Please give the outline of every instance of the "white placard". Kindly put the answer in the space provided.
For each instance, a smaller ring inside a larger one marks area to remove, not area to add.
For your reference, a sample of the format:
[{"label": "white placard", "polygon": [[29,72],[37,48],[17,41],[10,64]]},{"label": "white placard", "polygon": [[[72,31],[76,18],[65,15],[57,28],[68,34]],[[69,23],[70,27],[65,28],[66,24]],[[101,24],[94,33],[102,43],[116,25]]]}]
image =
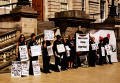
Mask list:
[{"label": "white placard", "polygon": [[105,56],[105,48],[103,47],[101,47],[101,50],[102,56]]},{"label": "white placard", "polygon": [[42,75],[41,74],[39,61],[32,61],[33,69],[34,76]]},{"label": "white placard", "polygon": [[52,46],[47,46],[48,56],[53,56],[54,55],[53,51]]},{"label": "white placard", "polygon": [[21,62],[19,61],[12,61],[11,74],[12,77],[21,77]]},{"label": "white placard", "polygon": [[70,50],[69,46],[65,46],[66,51],[70,51],[71,49]]},{"label": "white placard", "polygon": [[97,44],[91,44],[92,48],[92,50],[97,50],[98,49]]},{"label": "white placard", "polygon": [[82,34],[76,33],[76,52],[85,51],[89,51],[89,34],[85,35],[87,34]]},{"label": "white placard", "polygon": [[50,30],[44,30],[44,39],[47,40],[54,40],[54,31]]},{"label": "white placard", "polygon": [[110,45],[108,44],[109,45],[105,45],[105,49],[107,53],[107,55],[112,55],[112,49]]},{"label": "white placard", "polygon": [[61,44],[57,45],[57,47],[58,53],[62,53],[66,51],[65,50],[64,44]]},{"label": "white placard", "polygon": [[29,74],[29,62],[28,61],[25,61],[21,62],[22,75],[24,76],[28,76]]},{"label": "white placard", "polygon": [[27,47],[26,45],[22,46],[19,46],[20,57],[21,61],[25,61],[29,60]]},{"label": "white placard", "polygon": [[41,48],[41,46],[39,45],[34,45],[36,46],[31,46],[31,52],[32,56],[38,56],[42,55]]},{"label": "white placard", "polygon": [[66,52],[67,57],[70,57],[70,51],[68,49]]}]

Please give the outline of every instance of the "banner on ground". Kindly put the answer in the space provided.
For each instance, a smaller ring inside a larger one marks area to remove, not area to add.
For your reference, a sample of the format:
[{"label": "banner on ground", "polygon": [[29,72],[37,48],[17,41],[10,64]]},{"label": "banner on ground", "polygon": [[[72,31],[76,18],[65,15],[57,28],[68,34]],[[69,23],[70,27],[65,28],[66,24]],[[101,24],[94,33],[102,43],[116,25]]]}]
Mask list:
[{"label": "banner on ground", "polygon": [[21,77],[21,62],[19,61],[12,61],[11,74],[12,77]]},{"label": "banner on ground", "polygon": [[58,53],[62,53],[66,51],[65,50],[64,44],[59,44],[58,46],[57,44],[57,49]]},{"label": "banner on ground", "polygon": [[76,33],[76,52],[85,51],[89,51],[89,34],[82,34]]},{"label": "banner on ground", "polygon": [[32,61],[33,68],[33,72],[34,76],[42,75],[41,74],[39,61]]},{"label": "banner on ground", "polygon": [[50,56],[54,55],[52,46],[47,46],[48,56]]},{"label": "banner on ground", "polygon": [[50,30],[44,30],[44,39],[47,40],[54,40],[54,31]]},{"label": "banner on ground", "polygon": [[31,52],[32,56],[38,56],[42,55],[41,46],[39,45],[34,45],[36,46],[31,46]]},{"label": "banner on ground", "polygon": [[29,60],[27,47],[26,45],[22,46],[19,46],[20,57],[21,61],[25,61]]}]

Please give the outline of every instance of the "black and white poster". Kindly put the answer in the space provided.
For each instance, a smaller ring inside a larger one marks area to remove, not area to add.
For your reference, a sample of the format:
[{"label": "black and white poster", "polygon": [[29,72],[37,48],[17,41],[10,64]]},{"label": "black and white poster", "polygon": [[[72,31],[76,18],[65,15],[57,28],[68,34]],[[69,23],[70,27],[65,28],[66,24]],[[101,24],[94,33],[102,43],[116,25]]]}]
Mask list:
[{"label": "black and white poster", "polygon": [[52,46],[47,46],[48,56],[53,56],[54,55]]},{"label": "black and white poster", "polygon": [[21,73],[22,71],[21,75],[26,76],[30,75],[29,74],[29,62],[28,61],[25,61],[21,62],[21,68],[22,70]]},{"label": "black and white poster", "polygon": [[54,40],[54,31],[50,30],[44,30],[44,39],[47,40]]},{"label": "black and white poster", "polygon": [[58,46],[57,44],[57,49],[58,53],[62,53],[66,51],[65,50],[64,44],[59,44]]},{"label": "black and white poster", "polygon": [[76,33],[76,52],[85,51],[89,51],[89,34],[82,34]]},{"label": "black and white poster", "polygon": [[27,47],[26,45],[22,46],[19,46],[20,57],[21,61],[25,61],[29,60]]},{"label": "black and white poster", "polygon": [[32,61],[33,69],[34,76],[38,76],[41,75],[40,66],[39,61]]},{"label": "black and white poster", "polygon": [[21,77],[21,62],[19,61],[12,61],[11,74],[12,77]]},{"label": "black and white poster", "polygon": [[41,46],[39,45],[34,45],[36,46],[31,46],[31,52],[32,56],[38,56],[42,55]]},{"label": "black and white poster", "polygon": [[105,48],[107,55],[112,55],[112,46],[108,44],[109,45],[105,45]]}]

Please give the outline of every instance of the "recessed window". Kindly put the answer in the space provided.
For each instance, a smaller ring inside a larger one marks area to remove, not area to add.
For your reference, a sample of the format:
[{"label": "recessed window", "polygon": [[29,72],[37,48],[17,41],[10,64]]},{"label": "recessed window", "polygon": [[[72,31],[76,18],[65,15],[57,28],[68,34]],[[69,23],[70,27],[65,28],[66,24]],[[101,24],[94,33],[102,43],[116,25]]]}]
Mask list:
[{"label": "recessed window", "polygon": [[105,11],[105,2],[101,1],[100,4],[100,18],[103,19],[104,19]]},{"label": "recessed window", "polygon": [[66,3],[61,3],[61,11],[67,11],[68,9],[68,4]]}]

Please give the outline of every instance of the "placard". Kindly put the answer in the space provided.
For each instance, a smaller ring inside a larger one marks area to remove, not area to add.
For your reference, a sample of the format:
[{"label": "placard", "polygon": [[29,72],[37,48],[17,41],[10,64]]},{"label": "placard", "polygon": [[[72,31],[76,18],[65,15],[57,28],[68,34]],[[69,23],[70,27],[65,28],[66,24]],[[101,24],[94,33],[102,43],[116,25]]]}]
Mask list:
[{"label": "placard", "polygon": [[41,74],[39,61],[32,61],[33,69],[34,76],[42,75]]},{"label": "placard", "polygon": [[101,47],[101,50],[102,56],[105,56],[105,48],[103,47]]},{"label": "placard", "polygon": [[108,44],[109,45],[105,45],[105,49],[107,53],[107,55],[112,55],[112,50],[110,45]]},{"label": "placard", "polygon": [[70,50],[69,46],[65,46],[66,51],[70,51],[71,49]]},{"label": "placard", "polygon": [[59,44],[58,46],[57,44],[57,49],[58,53],[62,53],[66,51],[65,50],[64,44]]},{"label": "placard", "polygon": [[54,55],[53,51],[52,46],[47,46],[48,56],[53,56]]},{"label": "placard", "polygon": [[89,51],[89,34],[85,35],[87,34],[82,34],[76,33],[76,52],[85,51]]},{"label": "placard", "polygon": [[32,56],[38,56],[42,55],[41,46],[39,45],[34,45],[36,46],[31,46],[31,52]]},{"label": "placard", "polygon": [[30,75],[29,74],[29,62],[28,61],[25,61],[21,62],[21,68],[22,70],[21,73],[22,71],[21,75],[26,76]]},{"label": "placard", "polygon": [[20,57],[21,61],[25,61],[29,60],[27,47],[26,45],[22,46],[19,46]]},{"label": "placard", "polygon": [[97,44],[91,44],[92,48],[92,50],[97,50],[98,48]]},{"label": "placard", "polygon": [[12,77],[21,77],[21,62],[19,61],[12,61],[11,74]]},{"label": "placard", "polygon": [[50,30],[44,30],[44,39],[47,40],[54,40],[54,31]]}]

